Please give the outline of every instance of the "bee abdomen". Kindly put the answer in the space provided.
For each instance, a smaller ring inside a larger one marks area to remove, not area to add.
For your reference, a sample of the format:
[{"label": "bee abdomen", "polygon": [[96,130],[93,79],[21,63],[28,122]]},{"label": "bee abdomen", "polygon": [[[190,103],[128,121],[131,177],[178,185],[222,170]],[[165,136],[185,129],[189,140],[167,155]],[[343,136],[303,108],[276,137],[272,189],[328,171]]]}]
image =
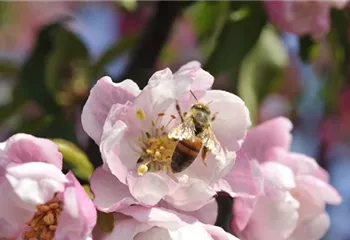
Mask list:
[{"label": "bee abdomen", "polygon": [[176,147],[172,157],[171,167],[174,173],[175,172],[180,172],[184,170],[191,165],[198,155],[202,146],[202,145],[201,141],[183,140],[179,141]]}]

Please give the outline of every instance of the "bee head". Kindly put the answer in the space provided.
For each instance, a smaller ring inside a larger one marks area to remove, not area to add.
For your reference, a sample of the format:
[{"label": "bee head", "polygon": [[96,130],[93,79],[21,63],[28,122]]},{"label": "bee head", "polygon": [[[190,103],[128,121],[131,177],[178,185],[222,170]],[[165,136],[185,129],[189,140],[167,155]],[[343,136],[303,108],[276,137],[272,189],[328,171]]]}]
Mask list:
[{"label": "bee head", "polygon": [[211,113],[211,112],[208,105],[201,103],[197,103],[193,105],[192,105],[191,109],[192,115],[195,121],[199,123],[200,124],[207,125],[209,122],[210,117]]}]

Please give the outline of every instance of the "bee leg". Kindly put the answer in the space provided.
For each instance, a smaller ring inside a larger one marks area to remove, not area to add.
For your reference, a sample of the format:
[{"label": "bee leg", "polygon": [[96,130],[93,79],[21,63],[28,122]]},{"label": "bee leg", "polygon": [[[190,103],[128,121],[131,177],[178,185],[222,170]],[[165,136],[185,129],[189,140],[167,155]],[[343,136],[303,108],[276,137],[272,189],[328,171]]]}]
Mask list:
[{"label": "bee leg", "polygon": [[177,100],[176,101],[176,109],[178,113],[182,123],[183,122],[184,122],[183,116],[181,110],[180,106]]},{"label": "bee leg", "polygon": [[214,121],[215,120],[218,113],[217,111],[216,113],[214,113],[211,119],[211,121]]},{"label": "bee leg", "polygon": [[204,165],[207,166],[206,159],[207,154],[208,150],[208,148],[204,146],[201,153],[202,160]]}]

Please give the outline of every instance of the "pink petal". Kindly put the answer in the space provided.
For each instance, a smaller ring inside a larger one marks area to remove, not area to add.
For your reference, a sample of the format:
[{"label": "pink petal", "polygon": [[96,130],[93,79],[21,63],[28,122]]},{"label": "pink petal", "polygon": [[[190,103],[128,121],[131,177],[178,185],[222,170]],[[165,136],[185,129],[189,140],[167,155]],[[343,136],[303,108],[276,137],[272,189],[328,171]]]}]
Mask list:
[{"label": "pink petal", "polygon": [[349,2],[349,0],[336,0],[331,2],[332,6],[336,8],[341,9],[345,7],[346,7]]},{"label": "pink petal", "polygon": [[5,149],[6,145],[6,141],[2,142],[0,142],[0,151]]},{"label": "pink petal", "polygon": [[199,209],[194,211],[182,211],[176,208],[170,204],[164,201],[164,200],[157,204],[157,207],[167,209],[171,211],[175,211],[181,214],[185,214],[189,216],[191,216],[195,218],[199,221],[205,224],[215,224],[218,212],[218,208],[216,200],[213,198],[209,201],[210,202]]},{"label": "pink petal", "polygon": [[212,85],[214,81],[214,77],[209,73],[201,68],[201,64],[195,60],[184,65],[174,74],[176,80],[176,76],[183,75],[191,76],[189,77],[193,80],[192,84],[191,89],[194,92],[199,91],[203,91],[209,89]]},{"label": "pink petal", "polygon": [[[20,230],[24,223],[28,222],[34,214],[36,210],[35,208],[31,211],[32,210],[27,210],[23,208],[19,205],[17,205],[17,201],[14,201],[14,199],[17,200],[13,189],[9,183],[5,182],[4,184],[0,185],[0,195],[2,196],[0,199],[0,240],[3,237],[10,237]],[[7,239],[9,238],[4,238]]]},{"label": "pink petal", "polygon": [[173,78],[173,76],[171,70],[169,68],[165,68],[165,69],[158,71],[153,74],[149,80],[148,85],[145,87],[149,88],[153,88],[157,86],[164,81],[172,80]]},{"label": "pink petal", "polygon": [[140,223],[134,219],[130,218],[132,219],[128,219],[121,221],[117,222],[114,226],[113,230],[110,234],[103,238],[103,240],[113,240],[117,239],[130,240],[134,240],[136,235],[141,232],[144,232],[152,227],[145,223]]},{"label": "pink petal", "polygon": [[325,203],[322,199],[318,199],[316,195],[315,197],[310,190],[309,192],[308,186],[305,186],[297,181],[297,186],[291,192],[294,198],[298,200],[300,204],[299,211],[299,222],[315,217],[315,216],[320,214],[325,211]]},{"label": "pink petal", "polygon": [[146,231],[138,233],[135,237],[134,240],[141,240],[158,239],[175,239],[171,236],[170,235],[170,231],[166,229],[157,227],[154,227]]},{"label": "pink petal", "polygon": [[259,194],[263,191],[263,177],[258,164],[255,160],[250,160],[246,154],[241,150],[237,154],[237,158],[235,163],[233,167],[229,173],[219,180],[219,185],[221,190],[229,193],[232,197],[239,196],[255,196]]},{"label": "pink petal", "polygon": [[103,161],[108,167],[112,174],[116,176],[122,183],[126,184],[126,179],[128,171],[136,168],[136,163],[140,155],[133,150],[125,139],[125,135],[127,134],[127,127],[125,123],[121,121],[117,121],[113,127],[111,131],[110,131],[104,135],[100,145],[100,149]]},{"label": "pink petal", "polygon": [[[207,155],[207,165],[203,165],[200,153],[188,169],[182,172],[182,174],[186,175],[204,182],[209,185],[213,185],[217,183],[221,178],[227,174],[235,163],[236,154],[234,152],[230,152],[226,150],[224,150],[223,154],[219,156],[209,153]],[[180,176],[180,174],[177,175]]]},{"label": "pink petal", "polygon": [[313,171],[313,176],[314,176],[319,179],[327,183],[329,183],[329,176],[328,172],[324,169],[320,167],[314,172]]},{"label": "pink petal", "polygon": [[[189,93],[192,81],[189,76],[178,76],[175,81],[172,74],[169,69],[164,69],[166,70],[159,71],[154,74],[149,81],[148,85],[145,87],[136,99],[133,105],[130,109],[129,115],[130,119],[135,119],[133,123],[136,128],[144,130],[149,128],[151,125],[151,121],[153,117],[158,115],[158,113],[164,113],[170,106],[175,105],[175,100],[180,99],[185,95]],[[141,121],[136,118],[136,112],[142,109],[145,114],[145,119]]]},{"label": "pink petal", "polygon": [[243,145],[243,149],[248,156],[253,159],[256,159],[260,162],[264,162],[270,160],[267,151],[274,147],[279,147],[287,150],[289,148],[291,141],[291,136],[290,131],[292,128],[292,123],[287,118],[279,117],[265,122],[249,130],[246,138]]},{"label": "pink petal", "polygon": [[322,213],[311,219],[303,221],[299,223],[297,228],[292,235],[288,240],[318,240],[322,238],[329,228],[330,222],[329,216],[325,213]]},{"label": "pink petal", "polygon": [[82,112],[82,124],[84,129],[90,137],[94,139],[97,144],[99,144],[102,134],[104,123],[109,112],[112,106],[117,103],[124,104],[129,101],[133,101],[140,92],[140,91],[136,83],[131,80],[125,80],[119,83],[113,83],[110,77],[102,77],[91,90],[91,92]]},{"label": "pink petal", "polygon": [[302,176],[297,179],[297,184],[303,186],[305,190],[310,192],[314,197],[316,199],[321,200],[329,204],[332,204],[337,205],[341,203],[342,199],[337,190],[332,187],[332,186],[325,182],[312,176]]},{"label": "pink petal", "polygon": [[111,235],[104,239],[133,239],[137,240],[154,239],[200,239],[206,240],[221,239],[228,239],[237,240],[233,236],[225,232],[218,227],[202,224],[192,217],[162,208],[148,208],[140,206],[131,206],[131,207],[121,210],[121,213],[131,217],[117,222]]},{"label": "pink petal", "polygon": [[224,91],[218,90],[210,90],[205,93],[203,97],[199,99],[200,102],[209,103],[212,114],[217,113],[216,118],[212,125],[212,129],[222,146],[226,147],[229,151],[237,151],[240,147],[243,140],[246,135],[247,130],[251,123],[250,121],[248,109],[246,107],[243,101],[237,96],[233,94]]},{"label": "pink petal", "polygon": [[193,179],[193,181],[188,183],[187,184],[183,183],[180,188],[179,188],[165,196],[163,199],[178,209],[185,211],[194,211],[199,209],[205,205],[209,203],[216,194],[215,189],[209,187],[207,183],[197,180]]},{"label": "pink petal", "polygon": [[149,225],[154,226],[165,228],[171,230],[175,230],[181,227],[185,227],[188,223],[192,223],[196,221],[194,218],[165,209],[153,207],[154,208],[150,208],[139,206],[132,206],[123,210],[119,211],[124,214],[132,217],[139,222],[146,223]]},{"label": "pink petal", "polygon": [[62,169],[62,154],[58,150],[57,145],[51,141],[46,139],[34,137],[34,136],[26,134],[17,134],[8,139],[5,150],[4,150],[7,155],[7,159],[12,162],[18,164],[22,163],[35,162],[41,162],[54,164],[57,168]]},{"label": "pink petal", "polygon": [[[193,224],[189,224],[184,227],[178,229],[169,231],[170,238],[168,239],[174,239],[178,240],[185,239],[192,239],[197,238],[195,239],[210,240],[214,240],[205,228],[203,224],[199,222],[197,222]],[[223,232],[219,238],[217,239],[227,239],[224,232]],[[218,234],[219,236],[219,233],[212,230],[213,232]]]},{"label": "pink petal", "polygon": [[16,232],[19,230],[16,227],[7,222],[7,220],[0,217],[0,239],[6,240],[7,239],[17,239],[15,238]]},{"label": "pink petal", "polygon": [[258,199],[259,198],[245,197],[236,197],[238,198],[234,198],[233,209],[233,214],[234,218],[232,220],[232,229],[238,229],[238,231],[242,231],[247,225],[249,221],[255,205]]},{"label": "pink petal", "polygon": [[283,165],[276,162],[267,162],[261,165],[261,170],[263,174],[264,178],[264,190],[266,195],[273,198],[277,197],[278,198],[285,195],[285,192],[295,187],[296,185],[293,172],[292,173],[291,169]]},{"label": "pink petal", "polygon": [[141,203],[145,205],[152,206],[157,204],[162,198],[168,194],[170,190],[167,178],[157,173],[150,172],[141,177],[137,176],[128,175],[127,180],[130,192],[131,192],[132,196],[136,199]]},{"label": "pink petal", "polygon": [[57,238],[71,237],[78,240],[79,239],[85,240],[91,234],[92,230],[96,223],[97,215],[95,207],[93,203],[85,191],[72,173],[71,171],[66,175],[69,182],[66,187],[64,194],[64,206],[63,211],[60,216],[60,220],[57,222],[62,222],[65,224],[59,224],[55,236]]},{"label": "pink petal", "polygon": [[91,188],[93,192],[95,197],[94,202],[97,208],[104,212],[113,212],[137,203],[136,199],[133,198],[129,190],[128,186],[122,183],[113,175],[109,172],[105,171],[101,166],[94,171],[90,181],[91,183]]},{"label": "pink petal", "polygon": [[289,152],[282,148],[273,148],[268,151],[268,153],[269,159],[283,164],[287,166],[293,171],[296,176],[306,174],[310,174],[316,171],[319,167],[316,161],[313,159],[303,154]]},{"label": "pink petal", "polygon": [[206,230],[213,238],[213,239],[218,240],[239,240],[239,239],[232,235],[226,232],[221,228],[216,226],[205,224],[203,225]]},{"label": "pink petal", "polygon": [[215,224],[218,213],[218,205],[215,199],[213,198],[210,202],[199,209],[195,211],[187,212],[184,213],[191,216],[192,216],[199,220],[201,222],[205,224],[210,224],[214,225]]},{"label": "pink petal", "polygon": [[52,198],[55,193],[63,191],[64,187],[64,183],[68,181],[67,180],[64,174],[55,165],[39,162],[29,162],[31,163],[26,163],[16,166],[8,168],[7,171],[6,178],[11,185],[16,195],[16,199],[14,199],[17,203],[17,204],[26,209],[31,210],[36,210],[36,206],[39,204],[43,204],[52,199]]},{"label": "pink petal", "polygon": [[299,204],[290,194],[286,194],[284,199],[277,200],[273,200],[266,197],[260,197],[255,206],[254,211],[248,224],[246,228],[243,232],[243,239],[275,240],[279,240],[288,238],[292,233],[297,226],[298,216],[298,210]]}]

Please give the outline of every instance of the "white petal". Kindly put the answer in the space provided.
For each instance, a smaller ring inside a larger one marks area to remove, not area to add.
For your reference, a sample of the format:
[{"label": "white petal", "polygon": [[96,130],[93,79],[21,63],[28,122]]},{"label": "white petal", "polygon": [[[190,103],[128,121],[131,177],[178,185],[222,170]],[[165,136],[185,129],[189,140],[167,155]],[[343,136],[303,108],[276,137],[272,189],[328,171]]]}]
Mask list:
[{"label": "white petal", "polygon": [[102,135],[102,131],[104,123],[112,105],[119,103],[120,104],[124,104],[128,101],[133,101],[140,92],[138,85],[131,80],[125,80],[120,83],[113,83],[110,77],[102,77],[91,90],[91,92],[82,112],[82,125],[84,129],[89,135],[90,137],[94,139],[96,143],[99,143]]},{"label": "white petal", "polygon": [[142,204],[151,206],[156,204],[166,195],[167,195],[170,190],[166,179],[156,173],[148,173],[141,177],[137,177],[128,175],[127,180],[130,191],[134,198],[138,200]]}]

